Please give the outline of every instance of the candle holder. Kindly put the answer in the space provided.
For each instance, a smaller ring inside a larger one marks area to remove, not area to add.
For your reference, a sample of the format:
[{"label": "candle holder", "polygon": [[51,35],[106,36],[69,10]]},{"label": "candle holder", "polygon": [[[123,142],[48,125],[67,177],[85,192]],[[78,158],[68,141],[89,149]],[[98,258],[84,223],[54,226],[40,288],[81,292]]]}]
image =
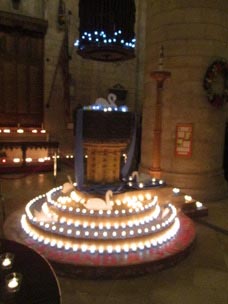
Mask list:
[{"label": "candle holder", "polygon": [[13,272],[9,274],[5,277],[5,282],[6,288],[9,293],[15,293],[15,292],[19,291],[21,285],[22,279],[22,274],[15,272]]},{"label": "candle holder", "polygon": [[11,269],[14,261],[14,254],[9,252],[7,252],[0,255],[0,267],[3,269]]}]

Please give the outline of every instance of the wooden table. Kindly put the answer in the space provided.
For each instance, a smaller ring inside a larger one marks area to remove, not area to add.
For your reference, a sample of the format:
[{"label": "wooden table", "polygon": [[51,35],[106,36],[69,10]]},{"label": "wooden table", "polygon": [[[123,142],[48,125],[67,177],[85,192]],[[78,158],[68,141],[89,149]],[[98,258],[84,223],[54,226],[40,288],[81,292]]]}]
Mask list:
[{"label": "wooden table", "polygon": [[26,153],[29,148],[34,149],[42,148],[49,149],[53,149],[54,151],[58,151],[59,145],[59,143],[55,141],[0,141],[0,150],[5,148],[5,149],[9,148],[10,149],[16,148],[20,148],[22,152],[22,166],[26,166]]}]

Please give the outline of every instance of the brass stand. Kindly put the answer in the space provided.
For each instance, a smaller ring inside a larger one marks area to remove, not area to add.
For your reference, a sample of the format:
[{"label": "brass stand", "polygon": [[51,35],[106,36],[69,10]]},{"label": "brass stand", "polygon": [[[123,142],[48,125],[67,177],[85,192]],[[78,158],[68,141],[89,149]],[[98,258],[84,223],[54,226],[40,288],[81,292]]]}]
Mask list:
[{"label": "brass stand", "polygon": [[162,123],[162,96],[163,86],[166,79],[170,78],[171,74],[170,72],[166,71],[158,70],[160,71],[155,71],[151,73],[151,77],[156,80],[157,85],[156,90],[157,94],[156,98],[155,115],[155,119],[154,134],[153,141],[152,162],[152,168],[150,169],[150,173],[156,178],[160,178],[161,174],[161,169],[160,165],[161,157],[161,145]]}]

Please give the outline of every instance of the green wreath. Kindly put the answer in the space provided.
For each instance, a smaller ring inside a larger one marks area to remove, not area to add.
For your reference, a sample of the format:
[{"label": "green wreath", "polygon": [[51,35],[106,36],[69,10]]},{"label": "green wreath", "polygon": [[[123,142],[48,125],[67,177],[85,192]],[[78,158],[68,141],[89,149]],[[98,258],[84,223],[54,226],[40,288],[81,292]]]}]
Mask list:
[{"label": "green wreath", "polygon": [[[223,59],[221,60],[217,60],[212,63],[208,68],[205,74],[204,79],[203,85],[207,95],[208,101],[214,106],[219,107],[225,104],[223,103],[228,101],[228,63]],[[215,87],[216,80],[219,76],[222,77],[222,89],[218,91],[219,90],[216,91],[214,85]]]}]

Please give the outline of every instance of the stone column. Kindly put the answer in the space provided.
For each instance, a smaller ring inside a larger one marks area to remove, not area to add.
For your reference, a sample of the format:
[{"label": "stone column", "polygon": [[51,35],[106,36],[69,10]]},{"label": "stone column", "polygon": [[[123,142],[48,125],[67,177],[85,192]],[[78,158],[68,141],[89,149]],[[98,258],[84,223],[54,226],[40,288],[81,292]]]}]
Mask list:
[{"label": "stone column", "polygon": [[[213,107],[207,100],[206,93],[203,88],[203,80],[207,68],[215,59],[224,58],[228,60],[227,48],[228,34],[228,2],[220,0],[216,2],[212,0],[191,0],[187,1],[147,0],[147,21],[146,34],[144,88],[144,94],[142,132],[141,162],[140,171],[151,175],[152,161],[152,153],[155,148],[153,138],[153,131],[155,123],[154,116],[156,101],[156,85],[149,75],[156,67],[160,45],[164,45],[165,55],[164,61],[167,68],[172,74],[172,78],[166,83],[163,98],[163,107],[161,169],[162,176],[167,183],[181,188],[186,192],[199,199],[213,200],[225,197],[228,193],[227,184],[224,178],[223,165],[224,138],[225,132],[225,110],[224,106],[220,108]],[[192,146],[192,155],[187,158],[175,156],[175,148],[176,126],[182,123],[189,123],[193,125]]]}]

